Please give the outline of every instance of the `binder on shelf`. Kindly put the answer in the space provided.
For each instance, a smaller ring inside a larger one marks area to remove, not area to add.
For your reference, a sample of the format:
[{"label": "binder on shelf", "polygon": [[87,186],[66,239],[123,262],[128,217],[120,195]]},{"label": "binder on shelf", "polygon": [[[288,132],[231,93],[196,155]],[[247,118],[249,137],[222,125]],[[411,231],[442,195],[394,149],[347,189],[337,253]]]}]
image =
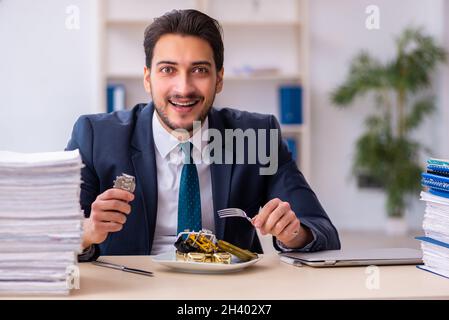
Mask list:
[{"label": "binder on shelf", "polygon": [[108,113],[125,109],[125,86],[121,84],[108,84],[107,87],[107,111]]},{"label": "binder on shelf", "polygon": [[302,124],[303,121],[302,116],[302,87],[298,85],[293,85],[289,86],[283,86],[279,87],[279,98],[280,114],[281,124]]},{"label": "binder on shelf", "polygon": [[296,139],[292,138],[286,138],[284,139],[287,145],[289,151],[291,152],[293,160],[297,161],[297,144]]}]

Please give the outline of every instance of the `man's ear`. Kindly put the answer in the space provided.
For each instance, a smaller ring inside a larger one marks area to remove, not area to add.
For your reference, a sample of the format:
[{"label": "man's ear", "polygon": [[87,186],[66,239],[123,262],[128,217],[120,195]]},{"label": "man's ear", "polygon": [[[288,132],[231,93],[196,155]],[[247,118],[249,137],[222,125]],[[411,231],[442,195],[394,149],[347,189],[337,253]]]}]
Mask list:
[{"label": "man's ear", "polygon": [[144,87],[146,92],[151,95],[150,75],[150,69],[146,66],[144,66],[144,76],[143,81]]},{"label": "man's ear", "polygon": [[222,69],[217,72],[216,92],[216,93],[220,93],[221,92],[223,88],[223,83],[224,69],[222,66]]}]

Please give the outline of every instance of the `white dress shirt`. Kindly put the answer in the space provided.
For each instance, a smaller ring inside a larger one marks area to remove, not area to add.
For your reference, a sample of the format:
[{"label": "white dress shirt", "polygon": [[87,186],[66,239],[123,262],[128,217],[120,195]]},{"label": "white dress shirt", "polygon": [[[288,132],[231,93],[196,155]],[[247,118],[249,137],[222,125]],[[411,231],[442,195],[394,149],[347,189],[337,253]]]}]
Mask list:
[{"label": "white dress shirt", "polygon": [[[179,144],[179,141],[164,128],[154,111],[152,122],[153,126],[153,134],[155,145],[155,153],[157,172],[158,194],[157,213],[155,233],[152,247],[151,254],[157,254],[168,251],[174,250],[174,243],[176,240],[178,216],[178,197],[181,173],[183,165],[184,156]],[[208,141],[201,141],[201,134],[208,129],[208,119],[206,118],[200,130],[197,130],[189,140],[193,145],[192,157],[197,167],[199,182],[201,205],[202,227],[215,233],[214,215],[210,166],[207,161],[201,161],[201,153]]]}]

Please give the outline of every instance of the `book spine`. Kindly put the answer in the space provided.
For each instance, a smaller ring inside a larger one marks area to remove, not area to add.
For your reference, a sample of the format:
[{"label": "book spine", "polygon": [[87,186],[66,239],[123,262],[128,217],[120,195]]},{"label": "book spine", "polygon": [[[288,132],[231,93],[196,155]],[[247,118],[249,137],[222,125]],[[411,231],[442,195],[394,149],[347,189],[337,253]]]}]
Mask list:
[{"label": "book spine", "polygon": [[297,144],[296,139],[292,138],[286,138],[285,140],[289,151],[291,152],[292,158],[293,160],[297,161],[298,157],[297,152]]},{"label": "book spine", "polygon": [[430,159],[427,161],[428,165],[434,165],[446,167],[449,167],[449,162],[445,160],[434,159]]},{"label": "book spine", "polygon": [[107,111],[108,113],[116,111],[124,110],[125,108],[125,88],[123,85],[117,84],[111,84],[107,86]]},{"label": "book spine", "polygon": [[107,113],[113,112],[113,103],[114,91],[114,87],[112,85],[108,85],[107,88]]},{"label": "book spine", "polygon": [[279,88],[279,92],[280,118],[282,124],[302,124],[303,121],[302,116],[302,88],[299,86],[283,86]]}]

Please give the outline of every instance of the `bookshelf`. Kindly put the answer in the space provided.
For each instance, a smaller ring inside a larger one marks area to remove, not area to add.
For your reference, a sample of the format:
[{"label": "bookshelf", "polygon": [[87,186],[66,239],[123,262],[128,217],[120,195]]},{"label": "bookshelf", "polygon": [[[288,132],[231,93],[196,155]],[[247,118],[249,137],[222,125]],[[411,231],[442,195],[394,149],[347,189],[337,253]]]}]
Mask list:
[{"label": "bookshelf", "polygon": [[[99,82],[104,90],[97,94],[106,112],[106,84],[119,83],[126,87],[126,106],[131,107],[138,103],[145,102],[149,100],[142,83],[144,62],[143,31],[153,18],[173,9],[182,9],[193,8],[202,11],[218,20],[223,28],[225,52],[224,69],[225,67],[224,89],[215,99],[214,105],[218,107],[230,107],[255,112],[274,114],[280,120],[278,88],[283,85],[302,85],[302,124],[292,125],[281,125],[284,137],[293,138],[297,145],[297,163],[306,178],[310,179],[310,104],[308,60],[309,43],[308,26],[308,0],[165,0],[161,1],[151,0],[100,0],[100,54],[102,62],[99,66]],[[248,72],[248,68],[259,72]]]}]

